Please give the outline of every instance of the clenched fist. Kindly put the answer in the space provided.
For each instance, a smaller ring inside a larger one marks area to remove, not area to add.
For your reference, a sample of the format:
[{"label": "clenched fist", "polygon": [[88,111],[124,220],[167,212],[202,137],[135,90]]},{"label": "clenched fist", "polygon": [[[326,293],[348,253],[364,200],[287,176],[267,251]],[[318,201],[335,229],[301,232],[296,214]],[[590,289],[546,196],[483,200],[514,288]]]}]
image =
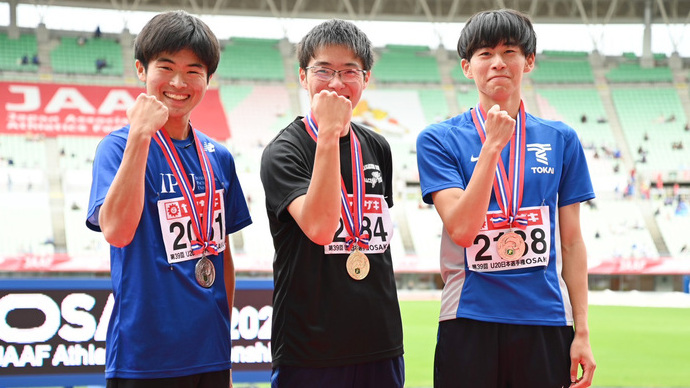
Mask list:
[{"label": "clenched fist", "polygon": [[141,93],[136,99],[134,104],[128,108],[126,112],[130,125],[130,134],[141,134],[152,138],[155,132],[164,126],[168,119],[168,108],[154,96]]},{"label": "clenched fist", "polygon": [[315,121],[317,122],[319,130],[319,138],[335,136],[339,137],[345,134],[349,126],[352,114],[352,105],[350,100],[332,91],[323,90],[313,95],[311,103],[311,110]]},{"label": "clenched fist", "polygon": [[509,114],[505,111],[500,109],[499,105],[496,104],[491,107],[487,113],[485,124],[486,138],[485,144],[494,145],[501,149],[509,142],[513,135],[515,128],[516,120],[509,116]]}]

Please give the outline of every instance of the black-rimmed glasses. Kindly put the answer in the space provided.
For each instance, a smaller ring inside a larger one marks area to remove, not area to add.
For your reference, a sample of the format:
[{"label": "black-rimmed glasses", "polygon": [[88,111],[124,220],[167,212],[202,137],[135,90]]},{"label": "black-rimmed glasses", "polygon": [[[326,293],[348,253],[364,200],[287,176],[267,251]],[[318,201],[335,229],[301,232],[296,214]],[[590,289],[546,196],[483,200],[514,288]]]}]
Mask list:
[{"label": "black-rimmed glasses", "polygon": [[362,69],[351,69],[335,70],[330,68],[319,66],[311,66],[304,69],[309,70],[320,80],[326,82],[331,81],[336,74],[338,74],[342,82],[346,83],[353,82],[357,82],[363,80],[363,76],[368,72]]}]

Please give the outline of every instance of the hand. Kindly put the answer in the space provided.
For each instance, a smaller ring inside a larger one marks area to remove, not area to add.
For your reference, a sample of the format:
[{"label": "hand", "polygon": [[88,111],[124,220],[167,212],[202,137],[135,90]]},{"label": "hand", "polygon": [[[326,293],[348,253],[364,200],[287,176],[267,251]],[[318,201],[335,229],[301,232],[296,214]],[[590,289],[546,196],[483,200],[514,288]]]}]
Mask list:
[{"label": "hand", "polygon": [[500,109],[499,105],[493,105],[487,113],[487,117],[485,122],[486,138],[485,144],[497,146],[499,149],[503,149],[513,136],[516,121],[505,111]]},{"label": "hand", "polygon": [[134,104],[128,108],[126,112],[130,125],[130,131],[135,134],[138,133],[151,138],[158,130],[164,126],[168,119],[168,108],[154,96],[141,93],[136,99]]},{"label": "hand", "polygon": [[[585,388],[591,386],[596,365],[588,338],[586,337],[578,337],[577,334],[571,345],[570,353],[571,361],[570,373],[571,375],[571,388]],[[582,371],[582,376],[578,378],[578,370],[581,365]]]},{"label": "hand", "polygon": [[311,111],[319,129],[319,137],[330,138],[334,136],[338,138],[345,133],[349,126],[352,114],[352,106],[350,100],[331,91],[323,90],[313,95],[311,103]]}]

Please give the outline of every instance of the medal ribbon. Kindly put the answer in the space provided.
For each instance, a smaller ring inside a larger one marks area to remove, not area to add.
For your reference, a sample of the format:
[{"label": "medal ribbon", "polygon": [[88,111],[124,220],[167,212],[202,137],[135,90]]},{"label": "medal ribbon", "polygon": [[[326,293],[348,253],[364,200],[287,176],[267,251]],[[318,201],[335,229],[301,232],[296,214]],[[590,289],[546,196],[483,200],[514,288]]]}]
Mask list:
[{"label": "medal ribbon", "polygon": [[[353,130],[350,130],[351,155],[352,163],[352,177],[353,199],[352,205],[350,205],[346,188],[344,181],[341,174],[341,215],[348,235],[346,238],[347,249],[350,250],[356,247],[365,249],[369,247],[370,235],[367,233],[362,233],[363,213],[363,201],[365,190],[361,144]],[[306,116],[307,131],[314,141],[317,141],[318,135],[318,128],[310,113]]]},{"label": "medal ribbon", "polygon": [[185,170],[171,139],[167,133],[161,129],[156,132],[154,139],[161,148],[166,159],[181,189],[184,199],[190,210],[190,214],[192,222],[192,226],[196,239],[190,242],[193,255],[209,253],[213,255],[217,254],[217,245],[214,241],[210,240],[213,226],[213,203],[215,191],[215,183],[213,170],[208,158],[198,138],[195,134],[195,130],[192,127],[192,135],[195,145],[204,177],[206,191],[204,197],[202,204],[201,214],[205,217],[205,228],[202,228],[202,218],[197,210],[195,198],[192,188]]},{"label": "medal ribbon", "polygon": [[[505,227],[525,229],[528,223],[527,219],[517,216],[521,205],[524,187],[524,155],[526,151],[526,123],[524,106],[521,100],[517,118],[515,131],[510,142],[509,176],[507,177],[501,155],[496,167],[493,185],[496,198],[503,215],[495,217],[490,219],[495,227]],[[485,122],[484,115],[478,102],[471,114],[483,145],[486,139]]]}]

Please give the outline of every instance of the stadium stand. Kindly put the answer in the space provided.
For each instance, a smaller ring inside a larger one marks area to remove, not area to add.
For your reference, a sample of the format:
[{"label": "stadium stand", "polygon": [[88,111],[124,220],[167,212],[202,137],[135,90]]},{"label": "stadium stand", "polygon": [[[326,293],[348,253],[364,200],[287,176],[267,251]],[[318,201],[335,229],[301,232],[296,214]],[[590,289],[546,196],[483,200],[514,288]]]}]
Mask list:
[{"label": "stadium stand", "polygon": [[588,252],[593,261],[618,257],[653,258],[659,256],[652,237],[647,227],[642,213],[634,200],[607,200],[598,202],[597,206],[581,206],[581,212],[583,235],[586,239]]},{"label": "stadium stand", "polygon": [[597,89],[593,87],[572,88],[552,88],[540,87],[537,91],[537,99],[542,117],[549,119],[563,121],[567,123],[577,131],[583,144],[591,145],[615,147],[615,140],[608,121],[599,120],[607,116]]},{"label": "stadium stand", "polygon": [[2,217],[0,224],[0,244],[4,255],[13,256],[51,254],[55,252],[54,237],[51,222],[51,210],[48,191],[42,172],[36,169],[0,169],[0,177],[4,177],[3,184],[5,190],[0,190],[0,213]]},{"label": "stadium stand", "polygon": [[667,245],[672,256],[690,259],[690,242],[688,238],[688,230],[690,230],[690,216],[688,213],[688,203],[687,199],[674,198],[671,196],[661,196],[657,199],[653,200],[653,205],[655,208],[655,216],[662,234],[663,234]]},{"label": "stadium stand", "polygon": [[684,146],[680,148],[673,147],[674,143],[690,144],[690,132],[684,130],[684,126],[687,121],[686,115],[676,89],[671,87],[637,88],[621,87],[623,88],[612,88],[611,95],[629,147],[635,152],[638,170],[648,170],[654,177],[659,172],[669,170],[687,170],[690,166],[690,150]]},{"label": "stadium stand", "polygon": [[[59,44],[51,51],[50,61],[54,73],[77,74],[94,75],[98,74],[107,75],[124,75],[124,70],[122,49],[119,43],[113,39],[103,37],[96,39],[87,39],[80,44],[80,37],[70,37],[61,37]],[[99,66],[100,61],[105,61]]]},{"label": "stadium stand", "polygon": [[416,46],[388,45],[378,51],[378,57],[373,68],[373,76],[377,82],[388,83],[433,83],[440,84],[441,80],[441,76],[437,60],[432,51],[426,46]]},{"label": "stadium stand", "polygon": [[474,81],[465,77],[459,60],[455,60],[455,62],[451,70],[451,78],[453,82],[458,84],[464,86],[474,85]]},{"label": "stadium stand", "polygon": [[642,67],[637,63],[628,63],[624,62],[619,64],[618,67],[612,69],[607,72],[606,75],[607,80],[612,83],[630,83],[653,82],[673,82],[673,76],[669,67],[656,67],[648,68]]},{"label": "stadium stand", "polygon": [[581,83],[590,84],[594,83],[594,74],[589,62],[588,53],[584,52],[554,51],[546,50],[539,56],[534,69],[529,76],[533,82],[538,83],[577,84]]},{"label": "stadium stand", "polygon": [[85,170],[90,171],[95,149],[102,138],[91,136],[62,136],[57,138],[57,142],[60,154],[60,168],[65,171],[80,170]]},{"label": "stadium stand", "polygon": [[4,160],[7,165],[14,168],[33,169],[40,171],[46,167],[46,159],[44,142],[42,137],[29,134],[24,134],[20,135],[2,135],[0,142],[0,160]]},{"label": "stadium stand", "polygon": [[[283,83],[253,86],[249,85],[225,84],[220,87],[220,95],[227,115],[231,133],[231,137],[226,144],[233,153],[238,171],[249,173],[257,173],[263,148],[287,122],[295,116],[288,114],[290,107],[288,91]],[[257,191],[262,191],[260,184]]]},{"label": "stadium stand", "polygon": [[437,89],[426,88],[418,90],[420,102],[425,115],[426,122],[429,123],[436,122],[450,116],[450,110],[448,106],[444,92],[442,89]]},{"label": "stadium stand", "polygon": [[37,72],[40,65],[31,61],[38,52],[37,41],[35,35],[27,34],[21,34],[19,39],[10,39],[6,33],[0,31],[0,69],[21,72]]},{"label": "stadium stand", "polygon": [[217,72],[218,75],[229,79],[246,80],[265,80],[280,81],[285,79],[283,62],[283,58],[278,47],[279,40],[271,39],[243,38],[232,38],[223,47],[220,63]]},{"label": "stadium stand", "polygon": [[[651,69],[639,66],[639,59],[626,54],[597,64],[584,52],[551,51],[538,54],[536,69],[525,78],[526,109],[546,118],[564,121],[576,129],[584,145],[598,199],[582,207],[583,231],[592,258],[598,260],[612,257],[686,255],[689,243],[686,232],[690,218],[682,212],[681,198],[687,205],[690,179],[690,131],[684,129],[690,109],[690,95],[677,80],[684,79],[684,70],[671,69],[660,55],[654,58],[660,65]],[[394,155],[396,199],[393,211],[396,237],[392,246],[398,272],[403,274],[436,272],[442,223],[433,208],[420,202],[414,143],[417,133],[429,124],[463,112],[476,104],[478,97],[471,80],[465,79],[454,50],[443,52],[423,46],[390,45],[376,48],[376,60],[371,83],[353,117],[387,136]],[[4,255],[52,254],[62,250],[78,256],[106,257],[108,248],[101,236],[84,228],[92,156],[100,137],[59,135],[49,148],[42,136],[0,134],[0,196],[3,221],[0,240]],[[225,142],[234,154],[243,189],[250,205],[255,224],[233,236],[231,244],[241,268],[255,274],[270,270],[273,253],[263,203],[263,191],[257,175],[263,146],[293,118],[308,109],[308,98],[296,82],[297,66],[291,44],[277,39],[233,38],[221,42],[223,49],[220,65],[211,85],[218,88],[232,136]],[[131,50],[112,37],[89,39],[80,45],[78,32],[51,31],[50,50],[40,46],[33,34],[22,33],[19,39],[11,39],[0,30],[0,77],[2,81],[88,83],[99,85],[132,85],[131,74],[124,69],[132,65]],[[24,53],[49,52],[46,67],[19,65],[17,61]],[[30,228],[20,216],[45,220],[18,239],[14,231]],[[99,75],[95,68],[95,58],[106,57],[109,64]],[[671,196],[670,205],[665,202],[672,183],[682,183],[680,192]],[[57,166],[59,183],[56,187],[48,170]],[[64,230],[54,227],[55,217],[63,217]],[[659,188],[648,190],[659,174],[662,180]],[[681,149],[671,147],[673,142],[684,144]],[[636,152],[642,146],[646,161]],[[630,150],[629,156],[619,150]]]},{"label": "stadium stand", "polygon": [[463,112],[475,106],[478,100],[478,93],[475,88],[464,85],[460,89],[456,94],[458,107],[458,112]]},{"label": "stadium stand", "polygon": [[105,257],[109,257],[109,246],[101,234],[95,233],[85,227],[85,223],[91,179],[91,170],[82,168],[80,169],[71,169],[66,169],[62,177],[62,187],[64,195],[63,208],[63,212],[65,220],[65,236],[67,252],[76,256]]}]

